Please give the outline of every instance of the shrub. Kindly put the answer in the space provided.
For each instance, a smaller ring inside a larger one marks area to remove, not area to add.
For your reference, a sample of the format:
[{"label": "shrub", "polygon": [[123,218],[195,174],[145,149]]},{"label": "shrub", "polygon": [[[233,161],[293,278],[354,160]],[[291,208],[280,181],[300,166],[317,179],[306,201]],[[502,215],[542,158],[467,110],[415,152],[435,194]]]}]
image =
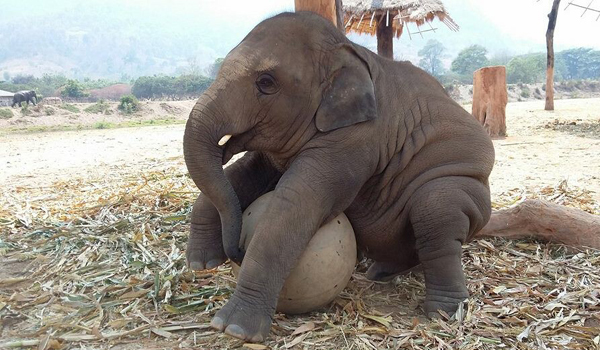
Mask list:
[{"label": "shrub", "polygon": [[96,103],[84,109],[85,112],[90,113],[101,114],[110,115],[110,105],[105,100],[101,99]]},{"label": "shrub", "polygon": [[55,114],[55,110],[54,109],[50,107],[46,107],[44,110],[45,115],[50,116],[50,115],[54,115]]},{"label": "shrub", "polygon": [[21,113],[23,116],[27,116],[32,114],[31,110],[27,107],[29,106],[25,104],[25,106],[24,104],[22,108],[21,106]]},{"label": "shrub", "polygon": [[88,94],[84,92],[84,88],[82,84],[81,84],[76,80],[71,79],[69,80],[68,80],[61,94],[66,97],[77,98],[85,97],[89,95]]},{"label": "shrub", "polygon": [[66,110],[73,113],[79,113],[80,111],[81,110],[77,107],[71,104],[63,104],[58,107],[65,110]]},{"label": "shrub", "polygon": [[138,100],[135,96],[131,95],[125,95],[120,98],[120,102],[118,108],[121,111],[126,114],[131,114],[139,110],[140,109],[140,105]]},{"label": "shrub", "polygon": [[0,109],[0,119],[9,119],[13,117],[14,116],[12,111],[9,109]]},{"label": "shrub", "polygon": [[104,121],[100,121],[102,122],[96,122],[93,126],[94,129],[107,129],[111,127],[113,125],[109,123]]}]

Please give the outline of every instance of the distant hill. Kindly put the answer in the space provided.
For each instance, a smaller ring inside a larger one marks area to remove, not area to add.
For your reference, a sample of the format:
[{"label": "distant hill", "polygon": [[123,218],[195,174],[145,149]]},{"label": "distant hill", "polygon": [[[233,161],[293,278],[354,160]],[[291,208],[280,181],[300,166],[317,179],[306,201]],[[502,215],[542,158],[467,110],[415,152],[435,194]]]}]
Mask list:
[{"label": "distant hill", "polygon": [[[205,0],[197,2],[178,0],[127,1],[99,0],[74,1],[70,0],[29,0],[2,7],[0,13],[0,79],[20,74],[61,73],[69,77],[105,78],[126,81],[142,75],[173,74],[193,71],[202,72],[216,59],[225,55],[261,20],[282,10],[293,8],[293,0],[262,0],[249,6],[247,2],[234,1],[228,7],[218,0]],[[452,32],[438,21],[431,23],[437,31],[409,36],[407,29],[401,39],[395,41],[395,58],[418,62],[418,52],[430,38],[438,40],[447,48],[444,62],[447,66],[459,51],[472,44],[479,44],[486,47],[490,55],[513,55],[545,50],[543,36],[534,42],[507,36],[489,20],[491,14],[483,12],[466,0],[444,0],[445,5],[461,28],[459,32]],[[375,37],[351,35],[352,40],[376,51]],[[545,17],[546,7],[540,4],[535,15]],[[418,29],[412,24],[409,29],[413,33]],[[431,28],[427,24],[423,29]]]}]

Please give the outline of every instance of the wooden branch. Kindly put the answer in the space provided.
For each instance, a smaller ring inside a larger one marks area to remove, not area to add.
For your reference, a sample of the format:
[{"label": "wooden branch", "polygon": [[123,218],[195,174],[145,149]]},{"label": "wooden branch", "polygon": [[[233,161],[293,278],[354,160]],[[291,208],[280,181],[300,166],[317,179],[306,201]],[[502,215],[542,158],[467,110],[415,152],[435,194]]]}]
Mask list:
[{"label": "wooden branch", "polygon": [[554,80],[554,57],[553,40],[554,32],[556,24],[557,17],[560,0],[554,0],[551,12],[548,16],[549,20],[548,28],[546,33],[547,53],[547,68],[546,91],[545,110],[554,110],[554,90],[553,86]]},{"label": "wooden branch", "polygon": [[527,200],[512,208],[493,212],[490,221],[481,231],[477,233],[475,237],[500,237],[516,239],[521,238],[530,238],[577,247],[588,247],[600,249],[600,216],[591,214],[577,209],[539,200]]}]

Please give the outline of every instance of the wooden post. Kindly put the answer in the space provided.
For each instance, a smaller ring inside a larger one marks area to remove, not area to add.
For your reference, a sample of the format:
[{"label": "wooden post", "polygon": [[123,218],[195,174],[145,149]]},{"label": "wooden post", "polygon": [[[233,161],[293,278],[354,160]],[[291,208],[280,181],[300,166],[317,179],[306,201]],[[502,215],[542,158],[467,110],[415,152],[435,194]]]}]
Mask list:
[{"label": "wooden post", "polygon": [[[331,21],[335,25],[343,31],[343,24],[343,20],[338,21],[338,17],[343,18],[338,16],[338,11],[341,15],[341,0],[295,0],[295,11],[311,11],[316,13]],[[339,3],[339,6],[336,6],[336,3]]]},{"label": "wooden post", "polygon": [[337,25],[338,29],[340,29],[344,34],[345,32],[345,27],[343,9],[342,0],[335,0],[336,13]]},{"label": "wooden post", "polygon": [[547,52],[547,68],[546,91],[545,110],[554,110],[554,91],[553,87],[554,79],[554,57],[553,40],[554,32],[556,24],[558,9],[560,0],[554,0],[551,12],[548,14],[549,22],[546,34]]},{"label": "wooden post", "polygon": [[484,127],[490,136],[495,137],[502,136],[506,136],[506,124],[505,115],[506,105],[508,100],[506,82],[506,70],[504,66],[491,66],[482,68],[474,72],[473,87],[473,95],[472,114]]},{"label": "wooden post", "polygon": [[377,51],[379,55],[393,60],[393,44],[394,32],[392,24],[392,18],[389,18],[388,22],[387,14],[382,16],[381,16],[377,23],[376,31],[377,43]]}]

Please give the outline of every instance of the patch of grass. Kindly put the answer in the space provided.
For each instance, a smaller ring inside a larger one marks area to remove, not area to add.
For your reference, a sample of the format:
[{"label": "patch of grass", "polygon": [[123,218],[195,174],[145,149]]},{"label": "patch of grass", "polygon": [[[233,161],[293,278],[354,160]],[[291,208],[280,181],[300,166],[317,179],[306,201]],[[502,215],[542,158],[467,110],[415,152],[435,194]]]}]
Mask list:
[{"label": "patch of grass", "polygon": [[50,115],[54,115],[55,114],[55,110],[54,109],[50,107],[46,107],[44,110],[45,115],[50,116]]},{"label": "patch of grass", "polygon": [[103,121],[100,121],[102,122],[98,122],[94,123],[92,127],[95,129],[108,129],[113,127],[115,125],[112,123],[107,122]]},{"label": "patch of grass", "polygon": [[106,101],[101,99],[96,103],[84,109],[84,111],[88,113],[100,114],[111,115],[110,106]]},{"label": "patch of grass", "polygon": [[10,109],[6,108],[2,108],[1,110],[0,108],[0,119],[9,119],[13,117],[14,115],[12,111]]},{"label": "patch of grass", "polygon": [[60,104],[59,108],[66,110],[73,113],[79,113],[81,112],[79,108],[71,104],[65,103],[61,105]]},{"label": "patch of grass", "polygon": [[113,123],[104,121],[91,124],[65,125],[43,126],[45,125],[38,126],[16,127],[0,130],[0,134],[31,133],[45,132],[66,131],[100,129],[110,129],[136,127],[170,125],[185,124],[185,120],[171,118],[171,119],[140,120],[136,121],[129,121],[121,123]]}]

